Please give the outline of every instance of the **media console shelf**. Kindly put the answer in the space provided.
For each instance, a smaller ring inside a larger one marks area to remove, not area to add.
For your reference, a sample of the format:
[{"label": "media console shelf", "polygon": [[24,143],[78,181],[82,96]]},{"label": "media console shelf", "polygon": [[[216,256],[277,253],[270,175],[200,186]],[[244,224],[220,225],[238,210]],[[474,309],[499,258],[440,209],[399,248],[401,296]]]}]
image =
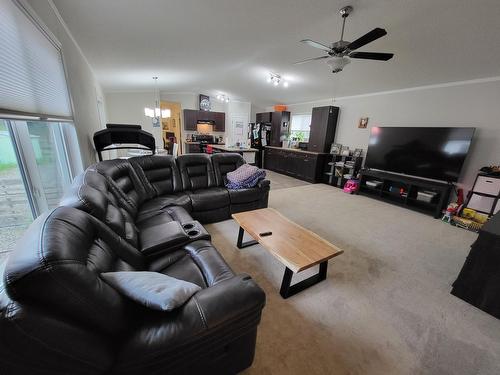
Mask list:
[{"label": "media console shelf", "polygon": [[410,177],[374,170],[361,170],[361,176],[359,193],[363,195],[378,199],[410,209],[432,215],[436,218],[442,217],[442,212],[447,206],[450,194],[451,185],[443,182],[437,182]]}]

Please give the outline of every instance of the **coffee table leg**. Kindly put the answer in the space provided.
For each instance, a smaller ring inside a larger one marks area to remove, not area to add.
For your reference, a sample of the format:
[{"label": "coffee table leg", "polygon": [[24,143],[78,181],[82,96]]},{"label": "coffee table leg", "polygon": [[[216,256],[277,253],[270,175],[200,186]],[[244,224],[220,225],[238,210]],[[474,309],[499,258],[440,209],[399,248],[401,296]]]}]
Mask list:
[{"label": "coffee table leg", "polygon": [[237,246],[239,249],[254,245],[258,243],[259,242],[255,240],[251,240],[244,242],[243,243],[244,230],[240,225],[239,231],[237,243]]},{"label": "coffee table leg", "polygon": [[287,266],[285,270],[280,290],[280,295],[285,299],[298,293],[301,291],[326,279],[327,271],[328,261],[325,261],[319,264],[319,271],[317,274],[310,277],[291,286],[291,284],[293,273]]}]

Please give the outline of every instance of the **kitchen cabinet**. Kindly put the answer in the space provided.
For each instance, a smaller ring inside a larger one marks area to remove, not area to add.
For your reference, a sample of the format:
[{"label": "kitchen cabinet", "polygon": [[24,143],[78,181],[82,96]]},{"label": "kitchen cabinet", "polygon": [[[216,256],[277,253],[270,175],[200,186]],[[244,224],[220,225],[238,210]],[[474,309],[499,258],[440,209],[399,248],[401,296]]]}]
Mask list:
[{"label": "kitchen cabinet", "polygon": [[256,123],[271,123],[271,118],[272,112],[266,112],[262,113],[256,113]]},{"label": "kitchen cabinet", "polygon": [[220,112],[204,111],[198,110],[186,109],[182,112],[184,112],[184,129],[188,131],[196,131],[198,121],[214,122],[213,131],[218,132],[225,132],[225,112]]},{"label": "kitchen cabinet", "polygon": [[271,119],[271,134],[270,145],[272,146],[281,147],[283,139],[288,135],[289,130],[290,118],[290,112],[284,111],[282,112],[272,112]]},{"label": "kitchen cabinet", "polygon": [[217,132],[225,132],[225,113],[223,112],[213,112],[214,114],[214,119],[215,123],[214,128],[213,130]]},{"label": "kitchen cabinet", "polygon": [[329,106],[317,107],[313,108],[311,122],[310,132],[308,144],[308,151],[319,152],[330,152],[331,145],[334,141],[338,117],[339,111],[339,107]]},{"label": "kitchen cabinet", "polygon": [[328,154],[324,153],[305,152],[292,149],[283,149],[276,147],[266,147],[264,155],[264,168],[296,178],[312,182],[318,182],[322,180],[322,174],[325,162]]},{"label": "kitchen cabinet", "polygon": [[198,111],[196,110],[185,109],[183,112],[184,112],[184,129],[190,131],[196,131],[197,129]]}]

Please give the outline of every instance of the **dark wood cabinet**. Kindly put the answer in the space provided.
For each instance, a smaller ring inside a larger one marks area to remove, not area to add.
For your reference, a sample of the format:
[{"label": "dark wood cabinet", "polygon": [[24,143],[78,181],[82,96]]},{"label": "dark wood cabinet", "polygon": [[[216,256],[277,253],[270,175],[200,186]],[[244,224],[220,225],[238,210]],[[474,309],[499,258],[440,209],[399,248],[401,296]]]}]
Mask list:
[{"label": "dark wood cabinet", "polygon": [[272,148],[273,147],[266,147],[264,157],[264,168],[293,177],[311,182],[317,182],[321,181],[325,161],[328,154],[296,151],[296,150]]},{"label": "dark wood cabinet", "polygon": [[317,107],[313,108],[312,115],[310,133],[308,145],[308,151],[321,152],[330,152],[331,145],[334,141],[339,111],[339,107],[329,106]]},{"label": "dark wood cabinet", "polygon": [[221,112],[213,112],[214,114],[214,119],[215,123],[214,127],[214,131],[219,132],[224,132],[225,130],[225,113]]},{"label": "dark wood cabinet", "polygon": [[256,114],[256,123],[271,123],[271,136],[269,144],[270,146],[281,147],[283,139],[287,136],[289,132],[290,118],[290,112],[285,111],[281,112],[265,112]]},{"label": "dark wood cabinet", "polygon": [[256,116],[256,123],[271,123],[271,118],[272,112],[264,112],[262,113],[257,113]]},{"label": "dark wood cabinet", "polygon": [[205,121],[214,123],[213,131],[218,132],[225,132],[225,113],[221,112],[204,111],[198,110],[184,109],[184,129],[188,131],[196,131],[198,121]]},{"label": "dark wood cabinet", "polygon": [[271,119],[271,133],[270,146],[281,147],[283,139],[288,135],[289,130],[290,118],[290,112],[284,111],[282,112],[272,112]]},{"label": "dark wood cabinet", "polygon": [[214,117],[214,112],[208,111],[199,110],[197,115],[197,119],[198,121],[202,121],[209,122],[214,121],[215,115]]},{"label": "dark wood cabinet", "polygon": [[184,112],[184,129],[190,131],[196,131],[197,129],[196,124],[197,126],[198,115],[198,111],[196,110],[185,109],[183,112]]}]

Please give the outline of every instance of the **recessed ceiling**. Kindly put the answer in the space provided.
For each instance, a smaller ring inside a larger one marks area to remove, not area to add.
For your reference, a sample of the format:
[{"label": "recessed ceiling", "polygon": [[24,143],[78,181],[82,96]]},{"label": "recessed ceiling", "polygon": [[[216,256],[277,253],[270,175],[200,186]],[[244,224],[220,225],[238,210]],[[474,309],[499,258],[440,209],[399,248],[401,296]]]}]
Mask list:
[{"label": "recessed ceiling", "polygon": [[[500,0],[363,0],[343,1],[321,0],[106,0],[53,0],[94,70],[105,91],[149,89],[153,87],[152,75],[158,75],[161,89],[168,92],[225,93],[230,97],[244,99],[261,106],[279,103],[296,103],[338,96],[344,96],[479,78],[500,76]],[[394,52],[396,57],[387,62],[354,60],[339,74],[333,75],[324,61],[294,66],[295,61],[321,55],[321,51],[299,43],[300,39],[309,38],[327,43],[339,40],[341,20],[336,11],[346,4],[354,5],[354,10],[347,22],[345,39],[351,41],[376,27],[386,28],[388,35],[364,47],[359,51]],[[266,81],[268,71],[279,73],[291,83],[289,88],[270,86]]]}]

